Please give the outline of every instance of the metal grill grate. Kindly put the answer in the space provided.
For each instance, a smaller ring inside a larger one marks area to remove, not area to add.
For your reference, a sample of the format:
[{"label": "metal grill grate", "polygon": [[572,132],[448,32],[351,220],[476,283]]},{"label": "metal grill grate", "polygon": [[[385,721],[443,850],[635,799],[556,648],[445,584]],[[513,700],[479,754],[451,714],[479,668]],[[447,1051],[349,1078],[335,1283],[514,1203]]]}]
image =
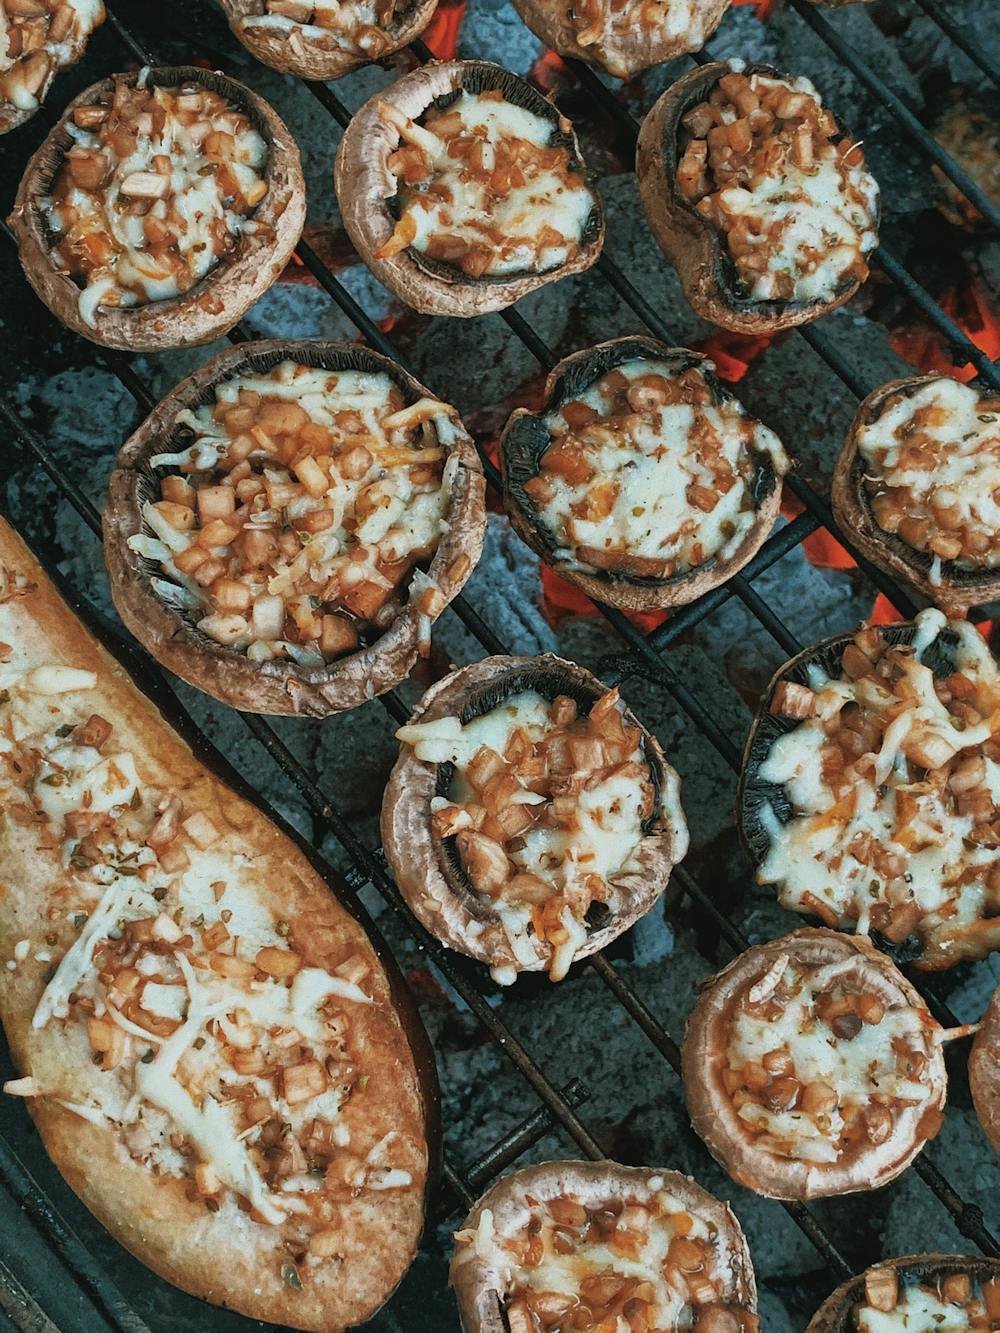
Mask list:
[{"label": "metal grill grate", "polygon": [[[460,1167],[446,1161],[443,1176],[450,1198],[442,1206],[463,1208],[499,1172],[554,1127],[560,1127],[588,1158],[602,1157],[598,1140],[578,1111],[587,1090],[578,1080],[558,1088],[490,1004],[488,994],[410,914],[381,857],[359,838],[344,813],[266,719],[244,713],[241,722],[293,786],[313,818],[313,840],[318,848],[329,830],[354,863],[346,878],[353,894],[370,882],[538,1098],[539,1108],[476,1161]],[[621,641],[621,652],[608,659],[604,679],[616,684],[638,674],[663,687],[732,770],[739,771],[740,750],[663,652],[682,635],[737,597],[785,654],[794,655],[803,646],[754,588],[755,579],[821,527],[848,548],[872,583],[906,616],[916,609],[908,594],[860,557],[834,522],[828,501],[794,475],[785,480],[804,512],[772,534],[745,570],[676,613],[646,636],[614,607],[595,606]],[[104,1327],[132,1330],[145,1327],[105,1271],[63,1222],[23,1166],[15,1136],[0,1135],[0,1180],[56,1254]],[[797,14],[898,122],[918,152],[947,176],[993,226],[1000,228],[1000,210],[928,133],[911,110],[847,44],[833,25],[805,0],[789,0]],[[1000,391],[1000,371],[883,245],[874,262],[946,340],[958,361],[972,361],[983,385]],[[99,513],[71,480],[40,437],[1,396],[0,418],[28,460],[40,465],[60,495],[99,538]],[[592,971],[676,1073],[679,1069],[678,1042],[606,957],[599,955],[580,965]],[[986,1254],[1000,1257],[1000,1244],[985,1223],[980,1208],[963,1199],[934,1164],[932,1147],[917,1158],[914,1168],[966,1238]],[[305,240],[295,253],[312,277],[371,346],[404,365],[406,360]],[[674,344],[670,329],[609,255],[602,255],[595,270],[653,335]],[[834,1281],[853,1271],[815,1208],[789,1202],[782,1205],[816,1249]],[[627,109],[590,68],[570,59],[567,64],[598,114],[611,118],[619,132],[633,141],[639,127]],[[874,388],[842,355],[822,328],[810,324],[795,331],[858,399]],[[749,942],[683,865],[673,873],[676,884],[736,952]],[[42,1309],[0,1264],[0,1312],[21,1328],[53,1328]],[[939,0],[914,0],[992,83],[1000,85],[1000,77],[965,30],[940,9]],[[146,413],[156,402],[125,354],[94,348],[94,352]],[[516,309],[501,316],[543,369],[555,364],[556,354]],[[116,649],[157,695],[170,688],[160,666],[119,636]],[[506,647],[464,597],[451,604],[464,625],[488,653],[503,653]],[[157,64],[156,55],[113,7],[109,22],[128,55],[144,64]],[[352,113],[326,84],[306,81],[310,93],[342,127]],[[956,1022],[934,984],[921,983],[931,1009],[946,1023]],[[394,692],[379,700],[395,720],[406,720],[409,709]],[[488,483],[497,488],[498,470],[484,454]],[[434,58],[419,40],[410,48],[419,61]],[[239,342],[250,335],[238,325],[229,338]],[[692,59],[705,64],[711,57],[702,52]],[[0,223],[8,245],[12,234]]]}]

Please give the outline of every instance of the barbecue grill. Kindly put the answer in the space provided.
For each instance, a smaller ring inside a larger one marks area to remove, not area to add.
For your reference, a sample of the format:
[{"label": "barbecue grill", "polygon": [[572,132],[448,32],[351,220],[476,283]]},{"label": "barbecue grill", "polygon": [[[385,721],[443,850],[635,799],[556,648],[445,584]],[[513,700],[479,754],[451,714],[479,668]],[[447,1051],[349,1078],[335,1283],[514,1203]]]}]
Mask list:
[{"label": "barbecue grill", "polygon": [[[149,360],[95,348],[61,330],[29,293],[3,226],[5,361],[13,374],[0,395],[0,503],[147,690],[193,720],[273,804],[299,824],[373,910],[412,979],[440,1054],[446,1130],[443,1174],[420,1260],[371,1328],[414,1331],[458,1328],[444,1279],[449,1233],[478,1192],[522,1155],[604,1157],[681,1168],[735,1206],[755,1257],[766,1333],[799,1331],[833,1286],[885,1254],[939,1249],[1000,1256],[999,1166],[970,1112],[964,1048],[950,1055],[949,1117],[943,1132],[900,1181],[875,1195],[805,1204],[758,1200],[725,1179],[688,1128],[676,1071],[692,983],[748,945],[798,924],[749,883],[750,871],[727,830],[748,701],[777,664],[823,633],[849,629],[879,593],[905,618],[916,609],[906,592],[858,557],[859,573],[817,574],[798,550],[826,535],[851,552],[822,491],[822,406],[839,414],[832,440],[865,394],[897,370],[875,317],[906,312],[985,387],[1000,392],[1000,371],[941,299],[940,273],[912,273],[909,255],[921,252],[874,154],[887,214],[873,279],[855,307],[790,333],[758,353],[742,394],[749,409],[776,427],[801,468],[785,484],[797,514],[777,529],[743,572],[650,629],[610,607],[596,605],[597,618],[563,621],[556,636],[513,604],[535,594],[535,562],[497,522],[482,567],[439,626],[444,654],[454,660],[548,647],[587,658],[609,684],[620,684],[680,771],[697,850],[674,874],[665,907],[604,953],[578,965],[560,988],[525,976],[502,998],[484,971],[443,949],[409,914],[373,841],[379,786],[396,752],[392,736],[418,694],[411,685],[321,726],[230,713],[170,681],[109,616],[96,553],[103,479],[121,442],[167,387],[211,354],[205,348]],[[615,182],[607,249],[592,272],[537,294],[486,322],[429,321],[391,307],[361,267],[315,232],[297,248],[297,281],[277,286],[229,336],[356,336],[413,371],[478,425],[494,499],[499,479],[487,439],[505,413],[482,402],[479,372],[517,403],[559,356],[604,336],[643,331],[679,346],[699,335],[638,221],[638,202]],[[22,1330],[241,1329],[253,1322],[200,1304],[153,1277],[96,1226],[50,1165],[21,1105],[5,1105],[0,1130],[0,1320]],[[865,55],[865,33],[885,43],[865,5],[835,13],[791,0],[769,32],[750,9],[733,9],[697,62],[738,54],[756,59],[763,33],[778,67],[815,76],[825,98],[857,127],[872,123],[898,157],[899,194],[918,200],[946,178],[976,216],[972,245],[984,269],[1000,222],[998,198],[942,147],[897,87],[908,82],[901,59],[886,82]],[[82,65],[60,76],[45,111],[2,145],[4,208],[50,113],[98,76],[132,65],[197,61],[232,72],[273,101],[302,142],[312,201],[331,202],[330,170],[337,130],[386,73],[365,70],[333,85],[301,83],[258,66],[237,44],[209,0],[140,8],[115,0]],[[584,136],[599,136],[597,162],[632,152],[639,115],[691,59],[674,62],[623,91],[572,60],[560,66],[542,56],[532,73],[555,90]],[[875,17],[894,34],[912,21],[922,42],[988,101],[1000,84],[986,0],[957,20],[942,0],[878,0]],[[501,6],[470,0],[461,55],[487,56],[524,72],[539,47]],[[1000,970],[988,962],[917,980],[935,1016],[947,1026],[978,1018]],[[730,668],[706,683],[691,645],[702,641]],[[426,61],[433,52],[419,40],[402,59]]]}]

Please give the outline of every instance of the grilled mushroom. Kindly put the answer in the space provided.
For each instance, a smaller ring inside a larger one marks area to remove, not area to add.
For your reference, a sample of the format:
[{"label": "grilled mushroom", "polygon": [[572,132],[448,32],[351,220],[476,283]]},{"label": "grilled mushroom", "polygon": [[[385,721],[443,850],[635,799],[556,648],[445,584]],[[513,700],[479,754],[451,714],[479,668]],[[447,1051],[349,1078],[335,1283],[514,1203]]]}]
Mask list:
[{"label": "grilled mushroom", "polygon": [[0,134],[7,133],[32,117],[42,104],[57,73],[81,58],[93,30],[103,22],[106,16],[102,0],[55,0],[54,4],[39,0],[0,0],[0,30],[4,35],[4,48],[0,56]]},{"label": "grilled mushroom", "polygon": [[968,622],[949,622],[934,609],[920,613],[915,622],[839,635],[819,642],[782,666],[765,691],[745,748],[737,804],[741,836],[758,867],[757,882],[775,885],[781,905],[839,927],[878,932],[924,969],[941,969],[1000,947],[1000,811],[993,803],[993,767],[1000,755],[994,728],[1000,703],[1000,670],[981,637]]},{"label": "grilled mushroom", "polygon": [[[805,1333],[869,1333],[890,1327],[887,1315],[897,1315],[891,1327],[966,1329],[995,1328],[1000,1322],[1000,1260],[972,1256],[922,1254],[884,1260],[838,1287],[814,1316]],[[967,1322],[959,1322],[964,1313]]]},{"label": "grilled mushroom", "polygon": [[724,581],[753,558],[778,518],[782,477],[790,463],[774,433],[748,416],[736,398],[718,381],[708,358],[643,337],[624,337],[578,352],[560,362],[547,378],[544,410],[537,414],[519,408],[508,421],[499,444],[505,504],[514,529],[540,557],[593,598],[622,608],[643,609],[681,605]]},{"label": "grilled mushroom", "polygon": [[385,793],[381,822],[383,845],[403,895],[424,925],[447,945],[489,965],[497,982],[510,985],[520,971],[547,971],[553,980],[561,979],[572,961],[596,953],[644,914],[664,891],[671,871],[687,850],[687,826],[679,803],[679,781],[654,738],[589,671],[556,656],[532,658],[495,656],[452,673],[426,692],[411,722],[397,733],[402,748]]},{"label": "grilled mushroom", "polygon": [[[358,253],[379,279],[418,312],[470,316],[503,309],[538,287],[589,267],[597,260],[603,242],[604,216],[598,193],[590,187],[571,123],[533,87],[502,68],[484,60],[426,64],[369,100],[353,117],[337,153],[335,183],[344,223]],[[429,206],[428,183],[436,181],[456,197],[447,210]],[[525,220],[525,184],[531,184],[531,215]]]},{"label": "grilled mushroom", "polygon": [[429,645],[430,625],[462,587],[480,556],[485,525],[484,484],[477,453],[457,416],[395,363],[353,344],[261,341],[230,348],[183,381],[162,401],[124,446],[113,474],[104,519],[106,555],[116,607],[132,632],[170,671],[234,707],[253,712],[322,716],[355,707],[400,682]]},{"label": "grilled mushroom", "polygon": [[[695,69],[667,89],[642,123],[637,150],[637,170],[642,204],[655,239],[677,271],[689,303],[698,314],[723,328],[766,335],[813,320],[850,300],[868,274],[867,256],[877,243],[878,187],[865,170],[860,148],[836,123],[807,79],[781,75],[769,64],[712,63]],[[789,224],[790,203],[794,205],[794,224]]]},{"label": "grilled mushroom", "polygon": [[1000,1155],[1000,988],[997,989],[987,1009],[973,1043],[969,1059],[969,1078],[975,1109],[981,1125],[996,1152]]},{"label": "grilled mushroom", "polygon": [[[570,1327],[558,1321],[559,1313],[572,1310],[579,1320],[572,1327],[690,1329],[694,1333],[756,1333],[756,1284],[747,1243],[732,1211],[689,1178],[675,1171],[628,1167],[613,1162],[555,1161],[524,1168],[501,1179],[478,1201],[458,1233],[450,1272],[464,1333],[528,1333],[537,1328]],[[648,1322],[634,1323],[620,1313],[626,1305],[635,1317],[644,1316]],[[545,1287],[535,1277],[539,1261],[545,1264]]]},{"label": "grilled mushroom", "polygon": [[347,4],[329,0],[219,0],[235,36],[258,60],[271,67],[306,79],[333,80],[364,64],[387,57],[420,36],[436,11],[437,0],[348,0]]},{"label": "grilled mushroom", "polygon": [[[298,242],[305,214],[305,192],[298,151],[287,129],[266,102],[235,81],[192,65],[117,74],[89,87],[74,100],[28,163],[10,219],[24,271],[41,300],[73,331],[102,345],[133,351],[162,349],[206,343],[226,333],[275,280]],[[130,243],[125,249],[115,238],[128,220]]]},{"label": "grilled mushroom", "polygon": [[569,7],[564,0],[514,0],[515,8],[524,22],[546,45],[562,56],[575,57],[618,78],[629,79],[647,68],[701,48],[717,28],[732,0],[628,0],[614,5],[607,0],[582,0]]},{"label": "grilled mushroom", "polygon": [[876,1188],[896,1178],[941,1126],[947,1076],[937,1026],[917,992],[890,961],[863,937],[849,937],[830,930],[803,928],[783,938],[752,947],[706,982],[688,1022],[683,1049],[683,1082],[693,1126],[733,1180],[769,1197],[799,1200]]},{"label": "grilled mushroom", "polygon": [[939,374],[893,380],[877,388],[861,403],[847,437],[834,475],[832,499],[838,521],[868,558],[950,612],[1000,598],[1000,528],[994,519],[992,493],[1000,484],[997,449],[1000,438],[1000,400],[980,395],[974,388]]}]

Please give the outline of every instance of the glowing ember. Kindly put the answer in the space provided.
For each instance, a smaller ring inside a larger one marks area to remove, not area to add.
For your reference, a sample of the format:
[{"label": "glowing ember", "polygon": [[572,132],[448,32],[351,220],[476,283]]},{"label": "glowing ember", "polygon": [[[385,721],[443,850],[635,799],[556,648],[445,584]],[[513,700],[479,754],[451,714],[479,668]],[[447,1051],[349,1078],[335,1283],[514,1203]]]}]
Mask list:
[{"label": "glowing ember", "polygon": [[[586,595],[543,563],[540,564],[542,595],[541,609],[548,623],[554,628],[566,617],[574,615],[596,615],[600,613]],[[625,611],[625,615],[644,632],[648,632],[664,621],[669,613],[665,611],[637,612]]]},{"label": "glowing ember", "polygon": [[734,5],[745,5],[749,4],[753,5],[756,18],[763,22],[770,18],[777,6],[777,0],[733,0]]},{"label": "glowing ember", "polygon": [[534,64],[529,75],[529,80],[546,95],[562,87],[569,77],[569,71],[560,56],[551,50],[545,50]]},{"label": "glowing ember", "polygon": [[754,361],[774,340],[770,335],[751,335],[719,330],[699,344],[694,344],[695,348],[711,358],[715,365],[719,378],[728,382],[738,382],[744,377]]},{"label": "glowing ember", "polygon": [[[338,273],[360,262],[344,230],[330,223],[306,224],[302,237],[316,253],[321,263],[333,272]],[[317,285],[316,279],[298,256],[294,254],[279,277],[279,282],[300,285]]]},{"label": "glowing ember", "polygon": [[457,54],[459,34],[466,7],[466,0],[440,0],[433,18],[423,34],[423,39],[437,59],[444,60],[452,60]]},{"label": "glowing ember", "polygon": [[[919,319],[905,325],[898,325],[889,331],[890,344],[899,355],[923,373],[940,373],[964,382],[972,380],[978,374],[971,362],[958,367],[954,364],[948,342],[936,329]],[[993,361],[1000,356],[1000,318],[986,295],[975,282],[970,281],[962,287],[951,287],[938,299],[941,307],[979,348]]]}]

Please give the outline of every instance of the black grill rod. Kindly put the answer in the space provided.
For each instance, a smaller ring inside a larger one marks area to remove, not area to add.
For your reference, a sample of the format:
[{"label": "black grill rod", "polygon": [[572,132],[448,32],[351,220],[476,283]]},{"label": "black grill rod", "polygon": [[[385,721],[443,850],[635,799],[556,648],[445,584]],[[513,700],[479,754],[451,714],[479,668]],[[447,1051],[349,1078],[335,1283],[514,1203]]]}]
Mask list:
[{"label": "black grill rod", "polygon": [[1000,391],[1000,371],[987,354],[972,341],[930,295],[920,282],[915,279],[885,248],[880,248],[872,257],[873,264],[880,267],[912,303],[937,326],[939,330],[947,339],[953,349],[961,348],[968,353],[968,360],[975,365],[981,380],[992,389]]},{"label": "black grill rod", "polygon": [[[593,1137],[478,990],[461,976],[447,957],[447,949],[412,916],[391,876],[363,843],[329,797],[324,794],[267,721],[259,716],[233,710],[299,791],[314,814],[329,825],[337,839],[380,893],[473,1013],[526,1080],[556,1120],[591,1159],[600,1160],[604,1155]],[[5,401],[0,397],[0,414],[73,506],[97,536],[101,533],[100,517],[95,507],[66,479],[38,436],[14,417]]]},{"label": "black grill rod", "polygon": [[[94,350],[110,371],[114,374],[143,410],[148,413],[155,404],[156,400],[149,392],[132,367],[129,357],[118,351],[94,344]],[[17,243],[14,235],[4,220],[0,218],[0,234],[15,252],[17,248]]]},{"label": "black grill rod", "polygon": [[977,46],[964,27],[955,21],[944,7],[940,0],[913,0],[919,7],[977,67],[995,86],[1000,87],[1000,74]]},{"label": "black grill rod", "polygon": [[9,1144],[0,1136],[0,1182],[37,1227],[48,1237],[61,1260],[111,1326],[123,1333],[150,1333],[148,1327],[133,1310],[116,1285],[88,1249],[65,1222]]},{"label": "black grill rod", "polygon": [[[663,1027],[646,1004],[621,978],[616,970],[603,954],[599,954],[589,960],[589,968],[596,973],[617,1001],[621,1005],[679,1077],[681,1073],[681,1052],[676,1042]],[[854,1270],[803,1203],[796,1201],[777,1201],[806,1236],[840,1280],[852,1277]]]},{"label": "black grill rod", "polygon": [[856,53],[831,24],[804,0],[789,0],[799,15],[834,53],[886,108],[890,110],[916,144],[942,171],[993,227],[1000,228],[1000,209],[928,132],[911,109]]},{"label": "black grill rod", "polygon": [[[742,571],[743,578],[749,583],[800,545],[804,539],[823,526],[816,516],[806,510],[771,534],[755,557]],[[735,594],[728,582],[712,589],[693,602],[679,609],[647,635],[648,641],[659,650],[664,648],[732,598]]]}]

